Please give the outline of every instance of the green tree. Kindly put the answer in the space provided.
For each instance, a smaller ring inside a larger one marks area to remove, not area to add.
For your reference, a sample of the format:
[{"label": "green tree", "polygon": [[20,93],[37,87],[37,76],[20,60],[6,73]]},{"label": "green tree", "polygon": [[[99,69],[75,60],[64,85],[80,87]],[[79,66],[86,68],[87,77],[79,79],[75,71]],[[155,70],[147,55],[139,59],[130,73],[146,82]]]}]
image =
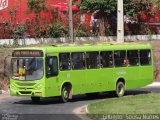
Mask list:
[{"label": "green tree", "polygon": [[[80,4],[79,3],[79,8],[88,12],[92,12],[96,10],[100,11],[99,12],[99,20],[100,18],[102,22],[100,23],[102,24],[100,28],[102,31],[101,35],[104,35],[105,29],[105,24],[104,22],[105,18],[108,20],[113,17],[116,17],[117,15],[117,0],[82,0]],[[147,15],[153,15],[153,11],[151,11],[151,6],[155,6],[153,5],[159,3],[160,0],[156,0],[156,2],[153,2],[153,0],[124,0],[124,14],[137,20],[139,19],[139,13],[144,10]]]},{"label": "green tree", "polygon": [[154,4],[152,4],[152,0],[124,0],[124,14],[134,18],[134,19],[138,19],[139,15],[142,11],[146,13],[148,15],[152,15],[153,10],[152,12],[151,10],[151,6]]},{"label": "green tree", "polygon": [[84,0],[79,4],[79,8],[82,10],[84,10],[88,12],[93,12],[97,10],[99,11],[96,14],[96,16],[93,16],[101,20],[99,23],[100,28],[99,31],[99,35],[104,36],[105,34],[105,26],[106,26],[104,21],[105,21],[106,18],[110,17],[110,15],[116,16],[116,10],[117,0]]},{"label": "green tree", "polygon": [[63,26],[58,22],[57,22],[53,25],[54,24],[49,24],[48,30],[49,36],[49,37],[56,38],[64,36],[63,37],[67,34],[67,31],[65,27]]},{"label": "green tree", "polygon": [[30,11],[36,13],[40,13],[42,11],[47,9],[46,6],[45,0],[28,0],[28,2],[27,3]]}]

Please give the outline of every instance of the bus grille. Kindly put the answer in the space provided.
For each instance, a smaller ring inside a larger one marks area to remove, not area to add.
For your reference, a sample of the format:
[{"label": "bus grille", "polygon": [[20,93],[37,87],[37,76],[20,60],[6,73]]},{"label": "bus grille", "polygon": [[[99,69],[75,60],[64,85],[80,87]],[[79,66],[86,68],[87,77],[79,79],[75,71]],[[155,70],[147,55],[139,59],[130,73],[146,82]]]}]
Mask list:
[{"label": "bus grille", "polygon": [[19,86],[33,86],[37,83],[15,83]]},{"label": "bus grille", "polygon": [[20,91],[20,93],[25,95],[26,93],[26,95],[31,94],[31,91]]}]

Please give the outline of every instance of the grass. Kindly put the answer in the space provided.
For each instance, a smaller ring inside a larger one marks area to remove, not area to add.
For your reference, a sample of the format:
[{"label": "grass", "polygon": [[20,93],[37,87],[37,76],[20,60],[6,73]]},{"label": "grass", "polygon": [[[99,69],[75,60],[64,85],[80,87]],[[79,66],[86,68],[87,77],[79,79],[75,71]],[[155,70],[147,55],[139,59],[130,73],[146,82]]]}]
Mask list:
[{"label": "grass", "polygon": [[160,98],[160,94],[158,93],[150,93],[152,94],[148,94],[134,95],[126,96],[119,98],[113,98],[104,100],[94,103],[93,103],[88,106],[89,116],[93,118],[97,118],[99,114],[100,115],[115,114],[159,114],[160,112],[160,101],[159,103]]}]

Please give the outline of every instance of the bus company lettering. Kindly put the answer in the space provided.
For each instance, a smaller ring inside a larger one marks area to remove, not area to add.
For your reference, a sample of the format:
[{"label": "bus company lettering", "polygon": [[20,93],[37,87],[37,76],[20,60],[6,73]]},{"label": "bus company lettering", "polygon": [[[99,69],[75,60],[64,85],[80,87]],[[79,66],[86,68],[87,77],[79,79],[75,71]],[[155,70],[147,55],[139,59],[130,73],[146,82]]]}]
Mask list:
[{"label": "bus company lettering", "polygon": [[8,7],[8,0],[0,0],[0,10],[2,10]]},{"label": "bus company lettering", "polygon": [[118,70],[117,75],[126,75],[126,71],[119,71]]}]

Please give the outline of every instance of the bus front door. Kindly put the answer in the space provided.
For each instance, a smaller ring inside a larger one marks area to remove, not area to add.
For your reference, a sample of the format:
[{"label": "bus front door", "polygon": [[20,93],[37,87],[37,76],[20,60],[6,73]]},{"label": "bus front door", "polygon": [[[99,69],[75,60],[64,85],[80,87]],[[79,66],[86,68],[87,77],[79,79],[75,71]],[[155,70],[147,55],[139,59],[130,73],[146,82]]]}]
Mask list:
[{"label": "bus front door", "polygon": [[46,61],[46,74],[45,89],[45,93],[46,97],[57,96],[59,95],[59,90],[60,92],[58,85],[57,81],[58,83],[58,60],[56,56],[47,56]]}]

